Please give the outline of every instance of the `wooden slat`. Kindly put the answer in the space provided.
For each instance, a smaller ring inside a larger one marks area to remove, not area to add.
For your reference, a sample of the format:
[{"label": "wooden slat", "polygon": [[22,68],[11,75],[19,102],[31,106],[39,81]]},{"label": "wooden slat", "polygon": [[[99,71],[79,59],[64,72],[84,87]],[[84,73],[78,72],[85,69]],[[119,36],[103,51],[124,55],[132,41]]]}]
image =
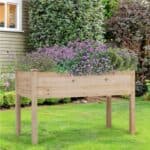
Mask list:
[{"label": "wooden slat", "polygon": [[31,93],[31,76],[30,72],[18,72],[18,80],[17,78],[18,82],[18,92],[19,94],[23,93],[23,95],[25,95],[29,96]]},{"label": "wooden slat", "polygon": [[108,94],[113,95],[128,94],[131,92],[130,85],[131,80],[131,76],[132,75],[123,73],[123,75],[119,73],[117,74],[110,74],[98,76],[80,76],[76,77],[62,76],[61,75],[57,76],[55,74],[51,76],[51,74],[50,73],[48,77],[47,75],[42,73],[38,73],[38,85],[37,83],[38,89],[38,97],[71,97],[90,96],[104,96]]},{"label": "wooden slat", "polygon": [[[117,95],[128,95],[130,94],[132,90],[132,86],[130,86],[132,81],[132,75],[130,72],[124,73],[123,71],[122,75],[120,72],[113,74],[109,74],[97,76],[72,76],[53,73],[44,73],[38,72],[37,77],[37,97],[41,98],[56,97],[77,97],[92,96],[96,96]],[[25,95],[26,94],[30,95],[31,93],[27,90],[30,90],[31,87],[30,82],[31,84],[30,76],[30,72],[19,72],[19,81],[18,86],[20,90],[20,92],[22,91],[26,91]]]}]

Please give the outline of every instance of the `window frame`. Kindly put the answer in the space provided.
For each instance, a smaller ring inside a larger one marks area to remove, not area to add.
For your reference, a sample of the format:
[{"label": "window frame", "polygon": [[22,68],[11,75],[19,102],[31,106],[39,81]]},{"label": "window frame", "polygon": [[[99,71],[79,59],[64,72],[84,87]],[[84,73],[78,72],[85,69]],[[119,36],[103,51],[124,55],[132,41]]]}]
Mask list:
[{"label": "window frame", "polygon": [[[4,19],[5,23],[4,22],[5,26],[4,27],[0,27],[0,31],[4,31],[19,32],[23,32],[22,29],[22,0],[0,0],[0,3],[4,3],[5,11]],[[7,18],[8,20],[7,15],[8,11],[7,10],[7,4],[17,5],[16,6],[16,11],[17,9],[16,16],[16,28],[11,28],[7,27]]]}]

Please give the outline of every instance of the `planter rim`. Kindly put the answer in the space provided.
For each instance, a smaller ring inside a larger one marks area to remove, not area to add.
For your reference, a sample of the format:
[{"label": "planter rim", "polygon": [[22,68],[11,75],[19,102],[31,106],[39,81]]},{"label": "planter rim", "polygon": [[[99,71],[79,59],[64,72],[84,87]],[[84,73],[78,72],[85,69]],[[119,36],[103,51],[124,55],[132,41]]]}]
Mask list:
[{"label": "planter rim", "polygon": [[96,74],[82,75],[74,75],[67,73],[60,73],[49,71],[44,71],[46,72],[39,71],[35,69],[36,70],[26,71],[16,70],[16,74],[17,72],[26,73],[30,73],[34,72],[41,73],[42,75],[42,73],[46,74],[47,73],[48,74],[55,75],[59,76],[57,75],[62,76],[71,76],[75,77],[88,76],[99,76],[107,75],[111,74],[109,75],[118,74],[133,74],[131,73],[135,74],[135,70],[131,70],[117,71],[108,72],[100,74]]}]

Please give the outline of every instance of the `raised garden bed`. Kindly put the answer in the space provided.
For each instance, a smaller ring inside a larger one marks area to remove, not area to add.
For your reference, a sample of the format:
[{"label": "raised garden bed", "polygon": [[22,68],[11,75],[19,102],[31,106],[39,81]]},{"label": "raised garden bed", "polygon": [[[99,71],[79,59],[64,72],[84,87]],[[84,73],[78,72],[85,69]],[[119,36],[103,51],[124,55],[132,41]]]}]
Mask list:
[{"label": "raised garden bed", "polygon": [[21,131],[21,116],[20,97],[22,96],[27,97],[32,99],[32,143],[35,144],[38,142],[38,134],[37,111],[37,98],[47,98],[54,97],[58,98],[71,97],[80,97],[101,96],[107,96],[106,103],[106,126],[111,128],[111,97],[118,95],[130,95],[129,109],[130,113],[129,114],[129,130],[131,134],[135,134],[135,114],[134,116],[135,108],[135,71],[124,71],[102,74],[104,75],[97,75],[79,76],[75,76],[60,74],[49,72],[39,72],[34,70],[30,72],[16,71],[16,95],[17,93],[16,100],[16,132],[18,136]]}]

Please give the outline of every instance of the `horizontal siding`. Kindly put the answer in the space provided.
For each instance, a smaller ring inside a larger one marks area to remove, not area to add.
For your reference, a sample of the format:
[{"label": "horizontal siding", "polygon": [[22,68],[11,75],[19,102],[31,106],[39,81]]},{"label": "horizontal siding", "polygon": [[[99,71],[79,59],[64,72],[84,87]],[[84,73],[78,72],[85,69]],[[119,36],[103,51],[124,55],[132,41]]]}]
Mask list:
[{"label": "horizontal siding", "polygon": [[26,40],[28,31],[28,0],[23,0],[23,4],[22,21],[23,31],[25,32],[8,32],[10,31],[4,32],[6,31],[0,31],[0,69],[5,70],[5,68],[7,68],[9,64],[11,64],[16,61],[17,57],[24,54],[24,53],[27,48]]}]

